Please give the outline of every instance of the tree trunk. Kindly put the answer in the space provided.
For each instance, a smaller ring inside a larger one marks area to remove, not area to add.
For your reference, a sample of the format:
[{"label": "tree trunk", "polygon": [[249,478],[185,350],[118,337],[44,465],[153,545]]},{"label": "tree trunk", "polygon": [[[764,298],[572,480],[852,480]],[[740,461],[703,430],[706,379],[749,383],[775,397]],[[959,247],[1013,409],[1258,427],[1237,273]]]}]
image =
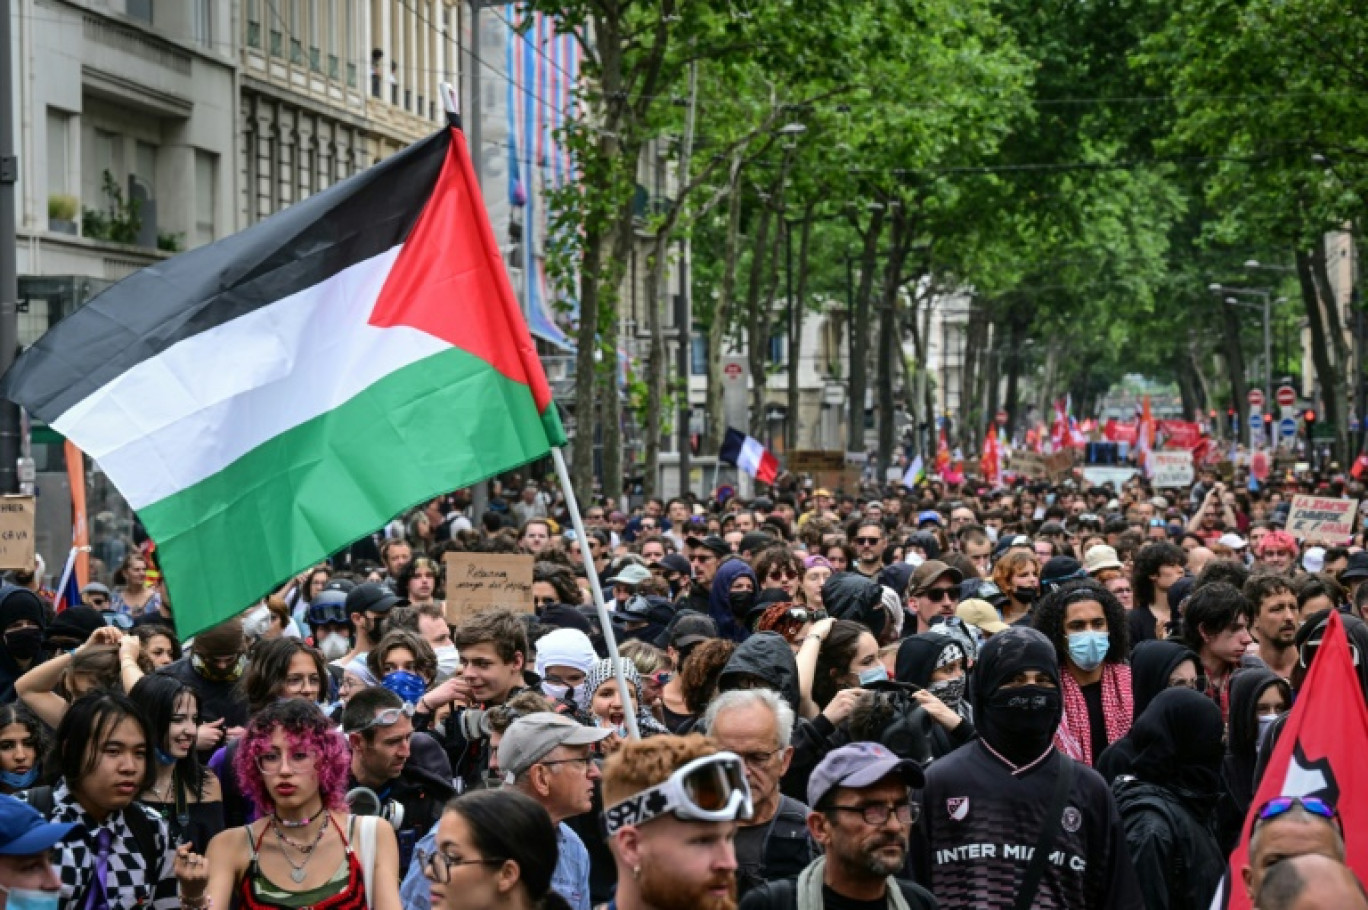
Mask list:
[{"label": "tree trunk", "polygon": [[729,179],[728,216],[722,279],[708,330],[708,346],[707,385],[705,404],[707,423],[702,452],[713,455],[719,450],[724,429],[722,374],[722,355],[732,309],[740,247],[741,195],[740,177],[743,163],[743,156],[738,152],[733,158]]},{"label": "tree trunk", "polygon": [[1232,401],[1237,413],[1238,427],[1236,438],[1250,439],[1248,416],[1249,412],[1245,366],[1240,336],[1240,319],[1235,307],[1220,302],[1223,324],[1222,351],[1230,377]]},{"label": "tree trunk", "polygon": [[[808,274],[808,258],[812,224],[812,214],[816,203],[812,200],[805,208],[802,223],[798,267],[798,280],[792,284],[793,296],[788,302],[789,322],[789,348],[786,433],[785,442],[786,452],[791,452],[799,447],[799,410],[800,404],[799,385],[806,289]],[[790,257],[786,267],[791,271],[794,265]]]},{"label": "tree trunk", "polygon": [[1330,280],[1326,255],[1326,237],[1321,237],[1315,245],[1311,257],[1312,270],[1324,309],[1326,333],[1331,343],[1336,369],[1332,374],[1320,374],[1322,395],[1327,404],[1325,422],[1335,430],[1334,457],[1342,463],[1347,463],[1348,445],[1348,430],[1346,417],[1349,411],[1346,383],[1353,383],[1352,358],[1345,336],[1339,301],[1335,298],[1334,287]]},{"label": "tree trunk", "polygon": [[668,254],[670,232],[662,228],[654,237],[651,258],[651,269],[646,288],[646,311],[649,335],[649,345],[645,379],[647,387],[646,425],[644,432],[644,463],[642,493],[645,498],[655,497],[659,470],[659,455],[662,443],[665,392],[666,356],[661,306],[667,296]]},{"label": "tree trunk", "polygon": [[891,465],[895,440],[894,357],[901,357],[901,339],[896,310],[897,298],[902,286],[902,274],[910,243],[910,226],[902,206],[895,208],[892,222],[891,247],[886,261],[880,298],[878,340],[877,435],[878,444],[877,457],[878,481],[883,482]]},{"label": "tree trunk", "polygon": [[[1322,420],[1336,427],[1337,433],[1342,423],[1342,411],[1340,407],[1339,380],[1333,359],[1332,344],[1328,337],[1321,288],[1316,276],[1315,253],[1299,250],[1296,254],[1296,267],[1310,334],[1312,358],[1322,396]],[[1335,307],[1332,299],[1328,310]]]},{"label": "tree trunk", "polygon": [[861,259],[861,274],[851,321],[850,362],[850,417],[847,429],[847,450],[851,452],[865,452],[865,402],[868,380],[868,349],[870,333],[870,306],[878,248],[884,225],[884,208],[875,210],[865,235]]},{"label": "tree trunk", "polygon": [[1195,381],[1195,374],[1190,371],[1189,364],[1191,359],[1190,352],[1179,348],[1174,354],[1172,362],[1180,394],[1183,419],[1189,421],[1196,419],[1199,411],[1198,394]]},{"label": "tree trunk", "polygon": [[985,369],[980,366],[981,361],[986,366],[988,350],[988,319],[978,298],[971,298],[968,319],[965,332],[964,358],[959,395],[958,411],[955,415],[957,428],[956,440],[964,441],[967,426],[976,426],[982,406],[984,392],[983,387]]},{"label": "tree trunk", "polygon": [[595,354],[598,349],[599,297],[600,287],[596,279],[603,246],[603,225],[594,218],[585,223],[582,256],[584,270],[581,274],[576,359],[575,432],[572,454],[572,481],[581,498],[588,499],[594,492],[595,411],[598,387]]},{"label": "tree trunk", "polygon": [[759,221],[754,234],[750,238],[751,258],[745,302],[746,322],[746,344],[750,377],[750,408],[748,433],[758,439],[763,439],[766,384],[768,361],[768,327],[770,314],[761,305],[762,290],[768,274],[767,269],[770,263],[770,230],[774,212],[766,200],[761,200],[758,216]]}]

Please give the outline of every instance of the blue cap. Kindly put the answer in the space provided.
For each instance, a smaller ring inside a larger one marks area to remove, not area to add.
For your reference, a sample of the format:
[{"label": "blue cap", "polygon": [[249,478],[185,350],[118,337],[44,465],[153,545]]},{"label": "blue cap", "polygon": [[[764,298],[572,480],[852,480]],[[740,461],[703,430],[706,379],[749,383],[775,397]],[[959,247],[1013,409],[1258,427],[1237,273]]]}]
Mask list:
[{"label": "blue cap", "polygon": [[73,828],[78,826],[74,823],[50,823],[33,807],[15,797],[0,794],[0,856],[27,856],[42,853],[66,838]]},{"label": "blue cap", "polygon": [[830,791],[839,787],[858,789],[873,785],[896,773],[900,775],[909,788],[921,788],[925,786],[925,776],[920,766],[914,760],[901,758],[881,744],[867,741],[859,741],[845,745],[828,753],[811,773],[807,787],[808,805],[816,809]]},{"label": "blue cap", "polygon": [[938,511],[929,510],[920,512],[917,520],[919,525],[930,522],[940,525],[944,525],[944,520],[942,516]]}]

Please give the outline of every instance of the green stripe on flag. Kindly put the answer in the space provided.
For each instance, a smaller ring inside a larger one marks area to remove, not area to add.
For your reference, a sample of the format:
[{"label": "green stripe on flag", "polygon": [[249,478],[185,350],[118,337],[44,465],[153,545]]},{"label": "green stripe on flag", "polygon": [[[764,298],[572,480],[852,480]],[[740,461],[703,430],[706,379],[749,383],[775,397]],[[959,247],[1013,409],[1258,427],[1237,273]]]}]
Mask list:
[{"label": "green stripe on flag", "polygon": [[542,457],[549,452],[548,429],[560,427],[553,404],[546,415],[538,413],[529,387],[505,378],[478,357],[454,348],[395,371],[339,407],[267,441],[216,474],[141,510],[139,515],[157,545],[157,556],[167,579],[179,635],[186,637],[238,614],[289,577],[374,530],[406,508]]}]

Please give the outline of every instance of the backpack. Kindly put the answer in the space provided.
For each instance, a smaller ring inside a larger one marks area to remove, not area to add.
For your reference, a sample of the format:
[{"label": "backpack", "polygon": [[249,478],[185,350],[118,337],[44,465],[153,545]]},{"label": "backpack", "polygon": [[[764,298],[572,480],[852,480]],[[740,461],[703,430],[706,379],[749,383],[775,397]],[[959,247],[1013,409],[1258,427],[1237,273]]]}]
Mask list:
[{"label": "backpack", "polygon": [[[163,855],[158,847],[155,827],[139,803],[133,803],[124,809],[124,817],[144,859],[147,872],[146,880],[150,887],[154,884],[161,872]],[[50,819],[54,806],[52,786],[39,786],[15,795],[36,810],[46,819]]]}]

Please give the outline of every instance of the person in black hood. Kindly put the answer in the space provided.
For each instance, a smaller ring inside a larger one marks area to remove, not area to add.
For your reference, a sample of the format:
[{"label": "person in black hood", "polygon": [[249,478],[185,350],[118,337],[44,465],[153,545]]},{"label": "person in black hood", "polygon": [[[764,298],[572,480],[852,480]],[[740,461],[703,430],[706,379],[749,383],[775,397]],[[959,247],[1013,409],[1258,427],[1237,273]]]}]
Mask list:
[{"label": "person in black hood", "polygon": [[1255,794],[1255,772],[1259,740],[1262,734],[1292,703],[1291,690],[1288,683],[1271,670],[1262,668],[1248,668],[1237,673],[1231,683],[1229,722],[1226,750],[1222,766],[1222,797],[1218,811],[1218,838],[1224,850],[1232,849],[1241,831],[1242,825]]},{"label": "person in black hood", "polygon": [[717,625],[720,636],[737,642],[744,641],[748,634],[744,621],[758,595],[759,585],[757,577],[749,565],[741,559],[729,559],[718,568],[710,589],[709,602],[709,614]]},{"label": "person in black hood", "polygon": [[1201,693],[1181,687],[1162,691],[1137,720],[1129,736],[1135,752],[1130,775],[1119,777],[1112,786],[1131,858],[1147,910],[1207,907],[1226,870],[1225,857],[1214,833],[1214,809],[1220,784],[1223,726],[1220,709]]},{"label": "person in black hood", "polygon": [[1149,704],[1161,691],[1177,685],[1193,687],[1200,673],[1199,659],[1195,652],[1180,642],[1172,640],[1151,640],[1139,642],[1131,651],[1131,662],[1133,703],[1133,717],[1138,718]]},{"label": "person in black hood", "polygon": [[[933,892],[944,910],[1004,910],[1021,904],[1069,910],[1100,908],[1135,910],[1143,906],[1112,795],[1099,774],[1055,751],[1052,740],[1063,714],[1056,649],[1047,637],[1032,628],[1012,627],[992,637],[984,646],[971,674],[971,704],[980,738],[933,763],[927,769],[920,824],[914,833],[912,850],[913,878]],[[1037,887],[1023,889],[1033,855],[1041,857]],[[1059,853],[1061,862],[1044,861]]]},{"label": "person in black hood", "polygon": [[13,702],[16,698],[14,683],[22,675],[46,657],[43,646],[47,612],[41,599],[29,589],[7,584],[0,588],[0,632],[3,636],[4,647],[0,649],[0,703]]},{"label": "person in black hood", "polygon": [[974,738],[977,732],[967,716],[970,712],[964,695],[967,679],[965,654],[957,639],[946,634],[931,631],[904,639],[899,646],[895,662],[895,680],[921,688],[912,695],[929,712],[936,723],[931,732],[931,750],[934,758],[940,758]]},{"label": "person in black hood", "polygon": [[883,632],[888,616],[882,605],[882,589],[879,583],[858,573],[850,572],[841,572],[832,575],[824,584],[822,590],[822,601],[828,615],[836,619],[846,619],[861,623],[877,638]]}]

